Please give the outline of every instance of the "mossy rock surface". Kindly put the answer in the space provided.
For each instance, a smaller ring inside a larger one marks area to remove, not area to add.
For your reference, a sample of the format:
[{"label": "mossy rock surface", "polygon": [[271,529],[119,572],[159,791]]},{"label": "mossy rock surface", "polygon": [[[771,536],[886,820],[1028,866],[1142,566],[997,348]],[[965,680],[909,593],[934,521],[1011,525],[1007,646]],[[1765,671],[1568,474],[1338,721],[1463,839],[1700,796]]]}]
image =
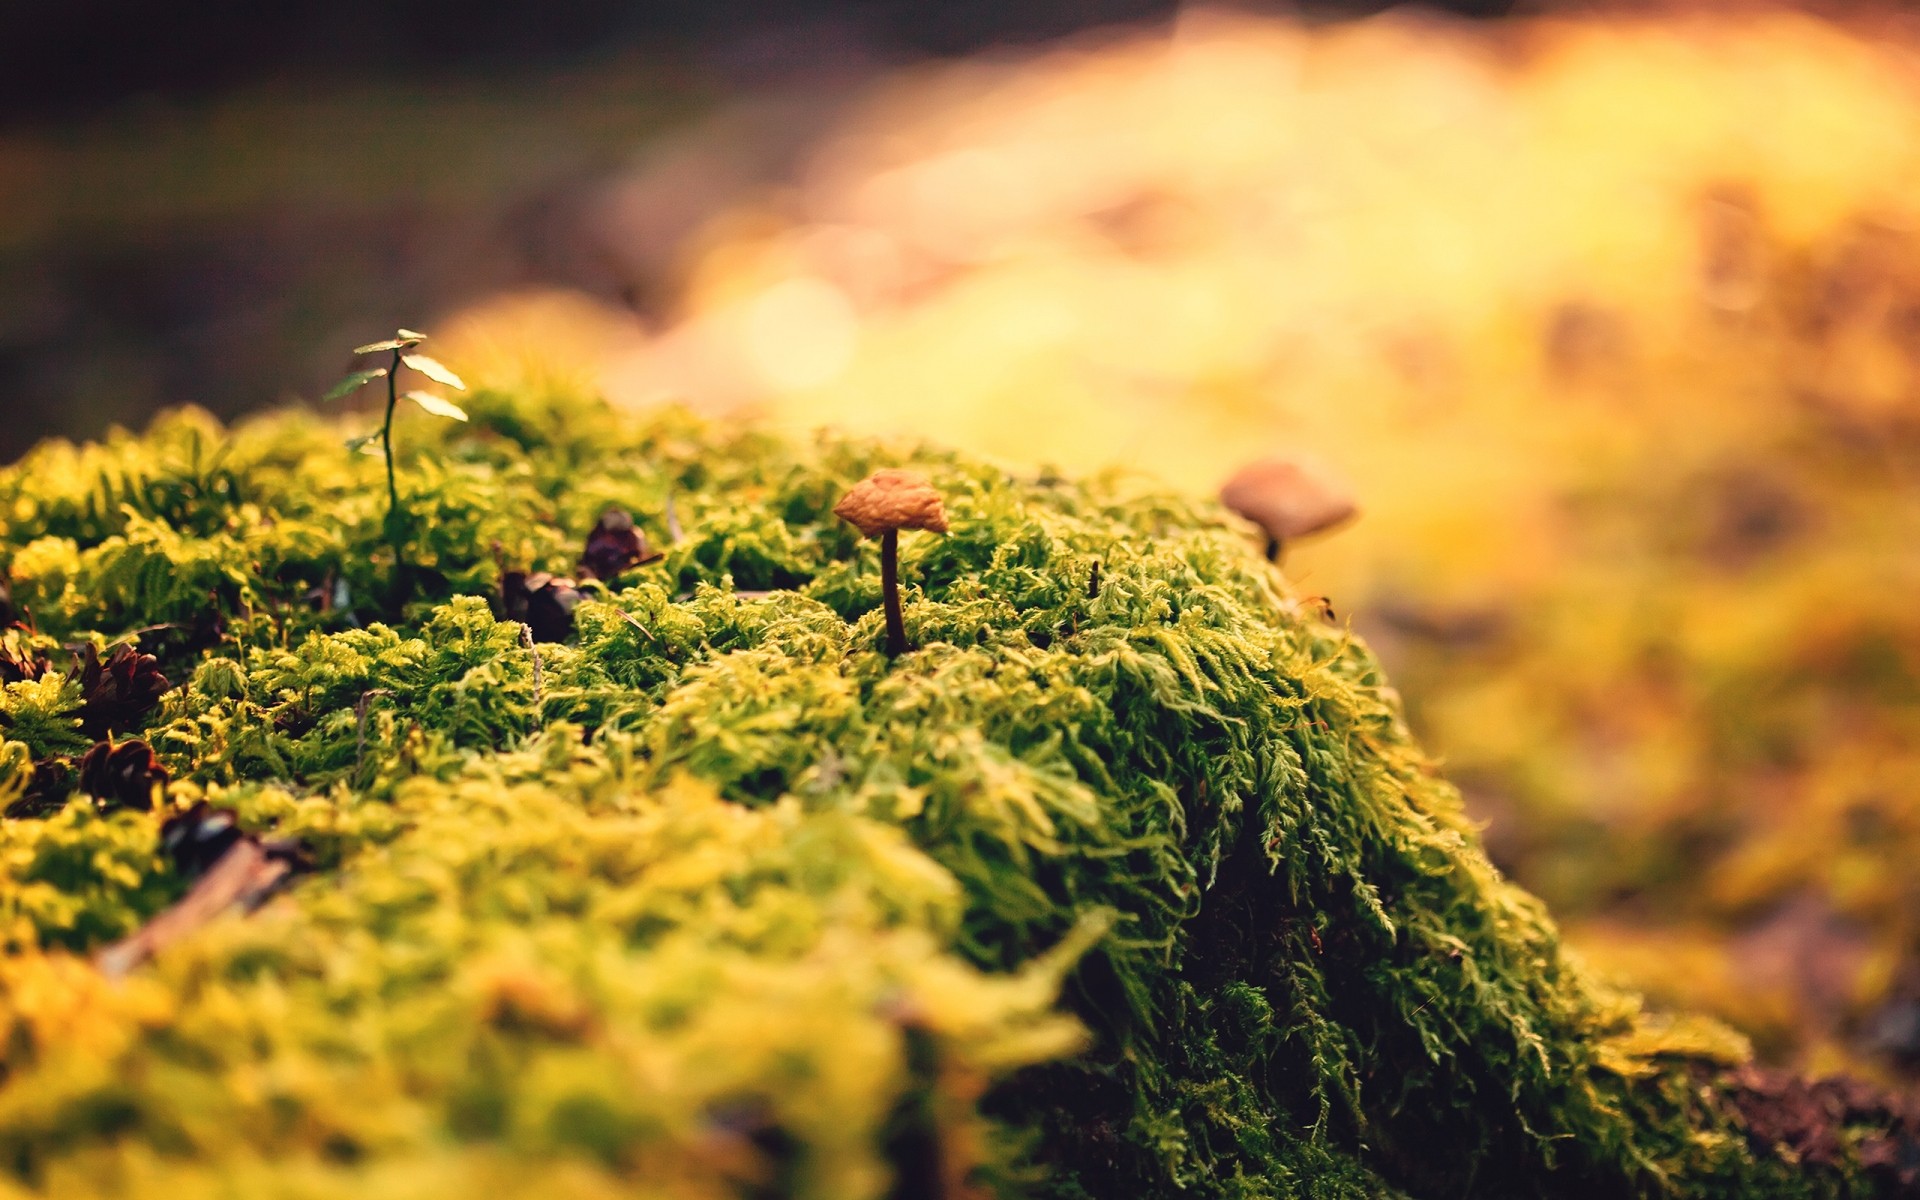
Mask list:
[{"label": "mossy rock surface", "polygon": [[[83,449],[52,443],[0,474],[0,550],[23,627],[8,632],[6,684],[0,790],[17,806],[44,764],[86,750],[66,645],[136,640],[176,685],[134,728],[172,771],[167,811],[202,800],[233,809],[250,832],[302,841],[315,866],[255,913],[219,918],[121,980],[103,975],[91,956],[165,909],[188,885],[157,843],[161,817],[62,792],[0,828],[0,1168],[8,1185],[59,1195],[639,1195],[673,1197],[1839,1195],[1899,1186],[1881,1116],[1841,1111],[1830,1153],[1797,1155],[1757,1131],[1727,1077],[1745,1048],[1714,1025],[1649,1015],[1569,962],[1541,905],[1497,875],[1363,644],[1288,585],[1216,511],[1123,479],[1034,479],[939,451],[821,437],[802,445],[669,413],[636,417],[561,399],[482,395],[468,427],[402,429],[413,595],[395,605],[380,462],[346,453],[334,424],[289,414],[226,431],[190,412]],[[536,644],[492,602],[503,567],[567,571],[600,511],[623,506],[667,553],[581,602],[567,643]],[[830,515],[834,500],[871,469],[908,462],[944,492],[952,533],[902,538],[909,654],[885,657],[876,548]]]}]

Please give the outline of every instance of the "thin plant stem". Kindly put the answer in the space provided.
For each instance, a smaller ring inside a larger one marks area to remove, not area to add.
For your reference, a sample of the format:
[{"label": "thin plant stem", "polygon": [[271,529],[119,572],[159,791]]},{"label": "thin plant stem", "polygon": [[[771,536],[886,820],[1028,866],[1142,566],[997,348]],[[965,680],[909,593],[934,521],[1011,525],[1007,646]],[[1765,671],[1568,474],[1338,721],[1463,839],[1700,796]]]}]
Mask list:
[{"label": "thin plant stem", "polygon": [[401,365],[401,352],[396,349],[393,353],[392,363],[388,373],[388,396],[382,433],[382,444],[386,465],[386,471],[389,494],[388,522],[390,529],[397,516],[399,506],[392,443],[392,429],[397,403],[397,378]]},{"label": "thin plant stem", "polygon": [[402,365],[402,349],[395,348],[388,373],[388,398],[381,435],[389,495],[389,506],[385,522],[388,539],[394,555],[394,569],[392,583],[392,603],[396,610],[406,601],[408,589],[408,571],[404,555],[404,540],[400,526],[400,503],[397,488],[392,432],[397,403],[397,378]]}]

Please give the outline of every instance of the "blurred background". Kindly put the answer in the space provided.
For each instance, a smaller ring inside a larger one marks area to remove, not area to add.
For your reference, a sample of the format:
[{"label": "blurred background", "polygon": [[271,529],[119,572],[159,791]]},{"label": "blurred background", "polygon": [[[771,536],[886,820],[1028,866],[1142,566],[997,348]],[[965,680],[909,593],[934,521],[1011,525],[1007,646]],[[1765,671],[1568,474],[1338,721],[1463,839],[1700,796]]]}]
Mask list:
[{"label": "blurred background", "polygon": [[1920,31],[1897,9],[1372,10],[1223,8],[1118,0],[971,3],[571,4],[528,15],[446,3],[206,4],[189,14],[102,1],[11,12],[0,74],[0,461],[45,435],[88,436],[181,402],[231,413],[311,398],[346,366],[345,348],[402,324],[434,331],[440,355],[481,382],[592,387],[636,406],[671,399],[781,425],[920,433],[1029,468],[1125,466],[1204,492],[1252,455],[1304,451],[1350,478],[1366,513],[1357,525],[1288,557],[1298,588],[1327,596],[1387,660],[1417,730],[1463,788],[1498,864],[1546,898],[1593,969],[1736,1023],[1770,1061],[1912,1079],[1920,1069]]}]

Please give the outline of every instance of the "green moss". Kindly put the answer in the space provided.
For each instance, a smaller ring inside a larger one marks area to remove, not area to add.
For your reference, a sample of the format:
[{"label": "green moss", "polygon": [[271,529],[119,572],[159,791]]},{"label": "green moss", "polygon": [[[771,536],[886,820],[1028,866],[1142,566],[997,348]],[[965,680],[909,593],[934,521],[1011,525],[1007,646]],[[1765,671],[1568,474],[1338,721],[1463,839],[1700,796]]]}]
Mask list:
[{"label": "green moss", "polygon": [[[49,444],[0,475],[0,553],[43,644],[134,634],[178,682],[142,732],[174,772],[173,803],[212,798],[256,830],[305,839],[321,868],[255,916],[215,923],[124,984],[104,981],[81,956],[157,911],[182,886],[152,847],[160,814],[94,815],[87,800],[0,830],[10,950],[0,962],[0,1163],[17,1182],[60,1194],[447,1194],[488,1188],[570,1195],[1206,1197],[1595,1194],[1837,1194],[1847,1183],[1755,1156],[1704,1079],[1743,1051],[1715,1028],[1660,1022],[1578,972],[1539,904],[1498,877],[1365,648],[1306,604],[1211,511],[1116,478],[1033,482],[954,455],[829,438],[802,447],[669,413],[633,418],[563,399],[479,397],[471,429],[410,431],[402,468],[419,592],[403,613],[380,612],[387,572],[379,463],[345,454],[332,425],[285,415],[224,432],[192,412],[85,449]],[[564,571],[603,506],[620,504],[661,544],[669,496],[685,532],[660,561],[581,605],[571,642],[535,646],[487,604],[502,565]],[[911,459],[946,495],[952,534],[902,539],[911,654],[885,657],[875,550],[829,514],[835,498],[872,468]],[[60,682],[7,688],[11,778],[64,743]]]}]

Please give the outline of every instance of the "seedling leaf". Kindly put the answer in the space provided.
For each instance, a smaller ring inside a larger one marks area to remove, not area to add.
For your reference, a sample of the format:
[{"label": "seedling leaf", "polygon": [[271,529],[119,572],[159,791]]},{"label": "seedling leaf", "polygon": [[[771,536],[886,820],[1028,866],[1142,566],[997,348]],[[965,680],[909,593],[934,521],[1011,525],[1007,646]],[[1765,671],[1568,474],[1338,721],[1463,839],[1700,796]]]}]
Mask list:
[{"label": "seedling leaf", "polygon": [[406,398],[410,399],[431,414],[464,422],[469,419],[465,410],[458,405],[442,397],[419,391],[406,393]]},{"label": "seedling leaf", "polygon": [[384,457],[384,452],[379,444],[380,436],[377,432],[346,440],[345,446],[349,451],[365,454],[376,457]]},{"label": "seedling leaf", "polygon": [[462,391],[466,390],[466,386],[459,376],[437,360],[422,354],[409,354],[403,356],[402,361],[407,366],[440,384]]},{"label": "seedling leaf", "polygon": [[375,379],[383,377],[388,373],[385,367],[356,371],[345,377],[322,397],[322,402],[330,402],[343,398]]},{"label": "seedling leaf", "polygon": [[406,329],[398,329],[395,337],[355,348],[354,354],[362,354],[384,352],[408,348],[418,344],[425,339],[426,335]]}]

